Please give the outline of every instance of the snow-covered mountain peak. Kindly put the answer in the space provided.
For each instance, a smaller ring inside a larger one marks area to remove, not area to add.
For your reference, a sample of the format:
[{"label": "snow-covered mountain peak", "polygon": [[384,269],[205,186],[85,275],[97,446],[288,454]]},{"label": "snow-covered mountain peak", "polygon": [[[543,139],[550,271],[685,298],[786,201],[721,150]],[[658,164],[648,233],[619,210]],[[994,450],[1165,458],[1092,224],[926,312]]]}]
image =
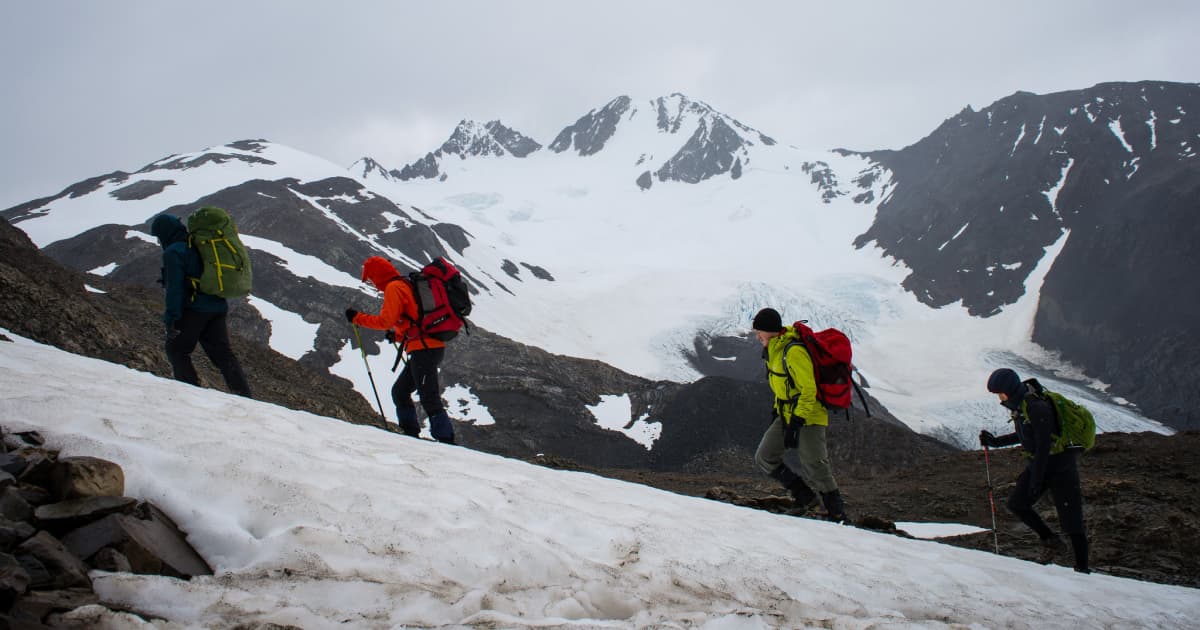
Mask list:
[{"label": "snow-covered mountain peak", "polygon": [[726,125],[736,130],[737,135],[751,144],[760,143],[767,146],[775,145],[776,141],[768,136],[715,109],[706,103],[692,99],[680,93],[674,93],[669,96],[656,98],[651,103],[656,109],[658,129],[671,133],[678,133],[685,122],[707,126],[710,130],[721,125]]},{"label": "snow-covered mountain peak", "polygon": [[[452,155],[464,160],[470,157],[507,157],[524,158],[542,148],[541,144],[495,119],[486,123],[465,119],[458,123],[448,139],[436,150],[397,171],[384,171],[384,178],[405,181],[416,179],[435,179],[444,180],[447,176],[443,164],[444,160]],[[365,177],[378,173],[363,172]]]},{"label": "snow-covered mountain peak", "polygon": [[504,125],[498,120],[481,123],[471,120],[463,120],[458,125],[450,137],[439,150],[444,154],[454,154],[462,158],[470,156],[500,156],[511,155],[520,159],[541,148],[540,144],[518,132]]},{"label": "snow-covered mountain peak", "polygon": [[392,176],[384,166],[372,158],[365,156],[351,164],[348,170],[364,179],[375,178],[381,178],[385,180],[392,180]]}]

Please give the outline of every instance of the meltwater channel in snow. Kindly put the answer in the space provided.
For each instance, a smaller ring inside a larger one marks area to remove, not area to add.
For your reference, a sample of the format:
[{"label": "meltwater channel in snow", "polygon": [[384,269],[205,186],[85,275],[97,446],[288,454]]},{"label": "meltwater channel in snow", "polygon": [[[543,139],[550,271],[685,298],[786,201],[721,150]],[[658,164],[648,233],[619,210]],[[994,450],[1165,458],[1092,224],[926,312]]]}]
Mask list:
[{"label": "meltwater channel in snow", "polygon": [[[770,628],[1123,627],[1192,628],[1200,614],[1200,591],[1045,566],[977,551],[754,510],[576,472],[554,470],[456,447],[423,441],[187,385],[98,360],[80,357],[6,333],[14,342],[0,342],[0,418],[9,430],[38,430],[61,454],[104,457],[124,467],[127,495],[154,502],[177,522],[217,574],[185,581],[158,576],[92,572],[94,588],[106,602],[167,621],[163,628],[207,628],[266,623],[318,629],[499,627],[765,629]],[[146,624],[120,613],[105,613],[106,628],[146,628]]]}]

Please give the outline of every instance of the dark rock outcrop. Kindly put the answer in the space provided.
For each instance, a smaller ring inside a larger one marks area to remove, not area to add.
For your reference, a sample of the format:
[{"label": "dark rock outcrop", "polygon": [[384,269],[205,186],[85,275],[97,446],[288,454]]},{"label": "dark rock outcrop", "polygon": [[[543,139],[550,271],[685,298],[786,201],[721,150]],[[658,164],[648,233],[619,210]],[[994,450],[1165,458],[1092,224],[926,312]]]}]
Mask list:
[{"label": "dark rock outcrop", "polygon": [[463,120],[456,127],[449,138],[435,151],[428,153],[422,158],[400,169],[387,172],[390,177],[404,181],[420,178],[429,179],[444,175],[441,166],[442,161],[452,155],[462,159],[474,156],[503,156],[510,155],[517,158],[523,158],[542,148],[540,144],[528,137],[504,125],[497,119],[482,125],[474,121]]},{"label": "dark rock outcrop", "polygon": [[1156,82],[1102,84],[1088,89],[1041,96],[1019,92],[977,112],[967,108],[918,143],[897,151],[881,151],[863,154],[892,171],[895,185],[880,205],[874,225],[855,241],[861,248],[872,241],[913,270],[903,285],[928,305],[941,306],[960,301],[974,314],[989,317],[1024,295],[1026,282],[1050,245],[1066,238],[1042,285],[1033,338],[1113,386],[1113,392],[1136,402],[1147,415],[1177,428],[1200,428],[1200,365],[1192,359],[1200,353],[1196,312],[1200,307],[1200,285],[1190,276],[1200,263],[1194,244],[1200,237],[1200,225],[1194,219],[1200,181],[1195,139],[1200,132],[1200,85]]}]

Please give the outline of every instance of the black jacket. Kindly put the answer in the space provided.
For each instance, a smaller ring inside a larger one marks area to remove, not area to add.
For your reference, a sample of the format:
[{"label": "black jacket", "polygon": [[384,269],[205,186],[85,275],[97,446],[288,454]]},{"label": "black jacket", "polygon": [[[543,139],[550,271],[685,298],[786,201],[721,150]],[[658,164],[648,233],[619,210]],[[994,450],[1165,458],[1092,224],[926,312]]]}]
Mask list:
[{"label": "black jacket", "polygon": [[1033,394],[1029,384],[1024,384],[1020,394],[1001,403],[1010,410],[1015,429],[1013,433],[996,437],[996,446],[1007,446],[1020,444],[1030,459],[1029,465],[1031,488],[1037,489],[1043,487],[1047,465],[1054,440],[1053,435],[1057,429],[1057,418],[1050,402]]}]

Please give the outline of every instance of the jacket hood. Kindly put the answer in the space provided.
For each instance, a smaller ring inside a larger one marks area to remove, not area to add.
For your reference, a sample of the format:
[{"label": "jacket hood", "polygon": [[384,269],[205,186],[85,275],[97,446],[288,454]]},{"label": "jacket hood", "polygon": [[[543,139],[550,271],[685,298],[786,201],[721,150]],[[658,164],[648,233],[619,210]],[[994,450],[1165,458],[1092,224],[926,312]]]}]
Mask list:
[{"label": "jacket hood", "polygon": [[153,219],[150,230],[152,235],[157,238],[160,245],[164,248],[175,242],[186,241],[188,234],[187,229],[179,218],[168,214],[160,214]]},{"label": "jacket hood", "polygon": [[390,262],[384,258],[377,256],[372,256],[365,260],[363,265],[362,280],[371,282],[378,290],[382,292],[387,284],[392,280],[400,276],[400,274]]}]

